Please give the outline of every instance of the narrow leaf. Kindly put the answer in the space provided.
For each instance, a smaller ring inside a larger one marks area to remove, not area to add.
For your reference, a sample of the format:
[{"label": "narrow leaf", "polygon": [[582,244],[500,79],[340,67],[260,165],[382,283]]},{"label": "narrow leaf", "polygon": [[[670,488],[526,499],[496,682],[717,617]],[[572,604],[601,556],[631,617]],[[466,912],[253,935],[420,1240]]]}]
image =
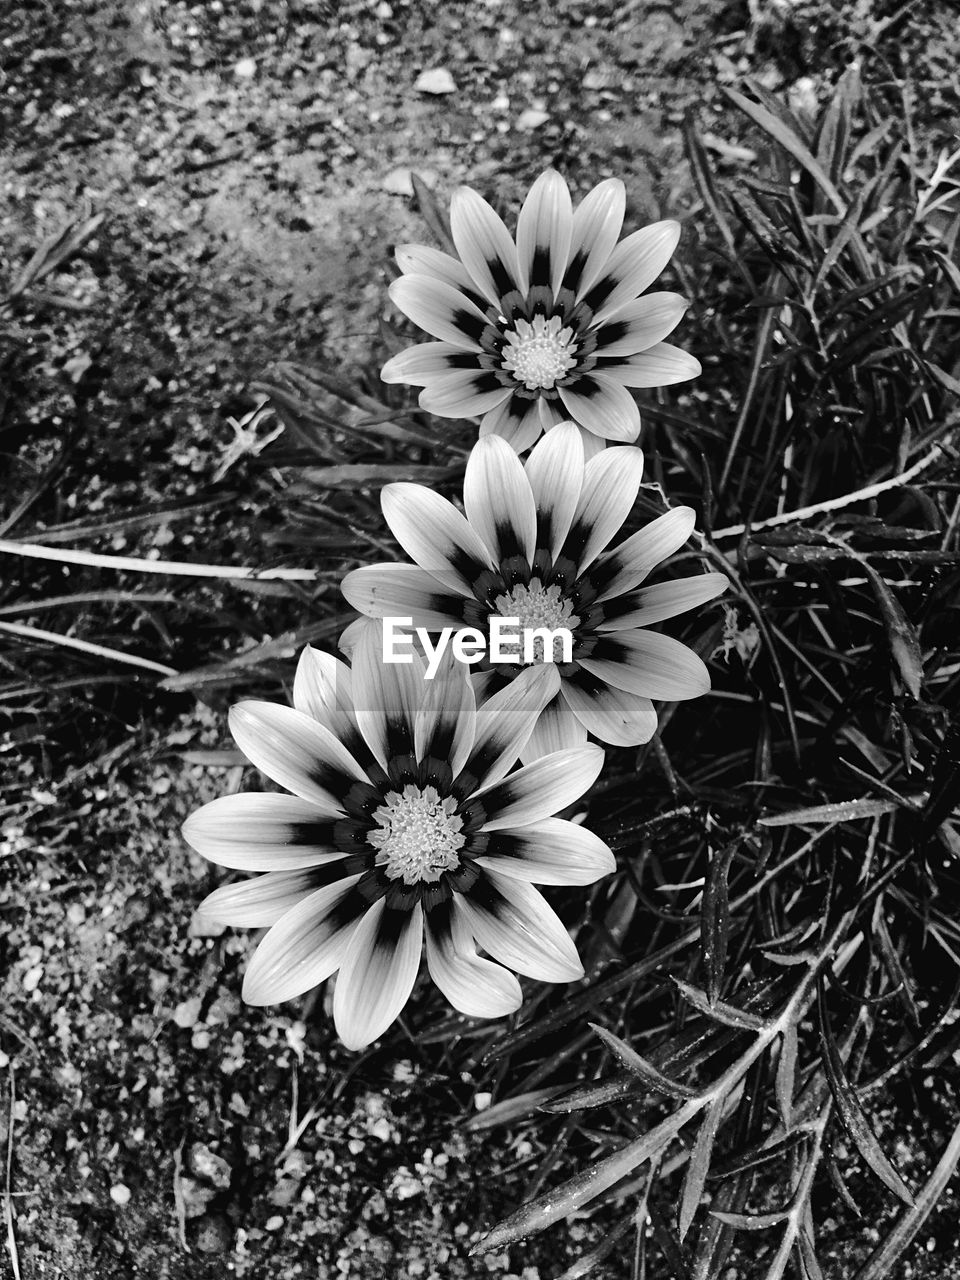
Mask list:
[{"label": "narrow leaf", "polygon": [[857,1274],[854,1280],[879,1280],[890,1273],[890,1269],[901,1256],[923,1225],[952,1176],[960,1159],[960,1125],[957,1126],[937,1166],[921,1190],[913,1204],[900,1215],[893,1228]]},{"label": "narrow leaf", "polygon": [[765,816],[758,820],[760,826],[770,827],[797,825],[835,823],[865,818],[871,818],[892,812],[898,808],[893,801],[865,797],[858,799],[793,810],[786,813]]},{"label": "narrow leaf", "polygon": [[886,629],[890,648],[905,683],[914,699],[919,699],[923,676],[922,655],[916,630],[905,614],[902,607],[881,575],[864,561],[863,566],[878,602]]},{"label": "narrow leaf", "polygon": [[627,1069],[655,1091],[674,1098],[690,1098],[696,1096],[696,1091],[688,1086],[670,1079],[613,1033],[598,1024],[590,1023],[591,1027]]},{"label": "narrow leaf", "polygon": [[712,1103],[701,1125],[686,1171],[678,1220],[679,1233],[681,1241],[685,1238],[699,1206],[709,1169],[715,1139],[723,1114],[724,1097],[720,1097]]},{"label": "narrow leaf", "polygon": [[472,1116],[462,1125],[466,1131],[480,1131],[515,1122],[535,1114],[542,1105],[558,1092],[558,1088],[554,1086],[509,1097]]},{"label": "narrow leaf", "polygon": [[456,249],[454,244],[447,214],[433,192],[418,174],[411,172],[411,180],[419,211],[430,229],[441,244],[444,250],[452,254],[456,254]]},{"label": "narrow leaf", "polygon": [[674,976],[673,980],[685,999],[707,1017],[729,1026],[749,1030],[761,1030],[765,1024],[763,1020],[755,1015],[722,1001],[711,1002],[705,993]]},{"label": "narrow leaf", "polygon": [[778,1107],[785,1129],[790,1127],[795,1087],[798,1046],[797,1026],[792,1020],[786,1027],[782,1036],[776,1076],[775,1089]]},{"label": "narrow leaf", "polygon": [[733,855],[739,842],[735,840],[730,842],[721,852],[711,857],[704,889],[701,910],[701,954],[706,980],[706,992],[711,1005],[717,1001],[721,989],[726,961],[729,931],[728,874]]},{"label": "narrow leaf", "polygon": [[823,977],[818,979],[818,1019],[822,1059],[832,1094],[843,1124],[864,1160],[882,1182],[908,1205],[914,1204],[911,1192],[880,1146],[879,1142],[854,1090],[846,1076],[838,1047],[829,1025]]},{"label": "narrow leaf", "polygon": [[779,1224],[790,1218],[789,1210],[755,1215],[725,1212],[717,1210],[711,1210],[712,1214],[727,1225],[742,1230],[762,1230]]}]

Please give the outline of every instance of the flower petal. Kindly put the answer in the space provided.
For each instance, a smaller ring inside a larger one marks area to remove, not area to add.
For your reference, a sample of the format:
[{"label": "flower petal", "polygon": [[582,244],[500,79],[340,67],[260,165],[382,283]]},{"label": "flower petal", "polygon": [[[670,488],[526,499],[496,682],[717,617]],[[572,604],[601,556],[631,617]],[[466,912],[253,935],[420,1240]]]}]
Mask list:
[{"label": "flower petal", "polygon": [[647,630],[604,633],[590,659],[581,659],[582,668],[616,688],[644,697],[667,701],[685,700],[700,696],[710,690],[710,676],[702,660],[688,647],[670,636]]},{"label": "flower petal", "polygon": [[569,261],[562,284],[573,291],[577,299],[581,299],[601,275],[616,244],[622,228],[626,199],[625,187],[621,179],[609,178],[592,189],[574,211]]},{"label": "flower petal", "polygon": [[483,540],[495,563],[502,565],[519,557],[528,565],[532,562],[537,530],[537,519],[533,493],[522,464],[516,453],[507,442],[497,435],[488,435],[478,440],[470,452],[466,465],[463,489],[463,500],[467,519]]},{"label": "flower petal", "polygon": [[482,311],[463,294],[448,284],[424,275],[405,275],[393,281],[388,290],[390,298],[399,309],[429,334],[462,350],[481,352],[480,339],[489,322]]},{"label": "flower petal", "polygon": [[667,559],[688,541],[694,529],[696,518],[694,510],[686,506],[678,506],[652,521],[599,559],[590,571],[590,580],[598,591],[598,600],[602,602],[632,590],[640,584],[656,566]]},{"label": "flower petal", "polygon": [[533,885],[486,870],[467,895],[460,899],[467,922],[479,945],[495,959],[520,973],[542,981],[555,982],[575,981],[583,976],[583,968],[575,946],[562,922],[544,898]]},{"label": "flower petal", "polygon": [[656,712],[650,699],[616,689],[581,669],[562,684],[562,697],[583,728],[601,741],[613,746],[635,746],[650,741],[657,728]]},{"label": "flower petal", "polygon": [[321,807],[293,796],[273,793],[241,793],[221,797],[203,806],[188,817],[182,829],[183,836],[196,851],[218,865],[237,870],[252,871],[301,870],[342,858],[344,854],[334,846],[332,815],[339,811],[331,805]]},{"label": "flower petal", "polygon": [[341,582],[341,592],[352,607],[371,618],[385,618],[412,617],[412,626],[439,631],[448,626],[462,626],[464,597],[460,594],[447,592],[434,575],[416,566],[399,563],[384,563],[359,568],[348,573]]},{"label": "flower petal", "polygon": [[555,814],[580,798],[599,776],[604,756],[603,750],[593,744],[562,750],[522,767],[514,773],[473,795],[468,803],[480,802],[486,815],[481,831],[488,832],[540,821]]},{"label": "flower petal", "polygon": [[590,830],[574,822],[554,818],[515,830],[503,830],[492,835],[484,853],[475,860],[479,865],[508,877],[541,884],[560,885],[587,885],[616,870],[616,860],[607,845]]},{"label": "flower petal", "polygon": [[333,734],[365,769],[371,758],[357,726],[352,694],[352,681],[349,667],[335,656],[307,645],[301,653],[295,676],[293,690],[293,706],[316,720]]},{"label": "flower petal", "polygon": [[537,718],[559,689],[560,677],[555,664],[543,663],[523,669],[511,683],[490,696],[478,709],[474,744],[460,776],[455,778],[456,788],[462,793],[471,793],[482,787],[487,787],[503,778],[516,762],[532,731]]},{"label": "flower petal", "polygon": [[488,304],[463,264],[451,255],[431,246],[416,244],[400,244],[395,251],[395,258],[404,275],[423,275],[434,278],[452,287],[463,294],[482,311],[486,310]]},{"label": "flower petal", "polygon": [[500,965],[479,956],[458,895],[427,913],[425,923],[426,952],[428,967],[433,982],[455,1008],[470,1017],[491,1018],[503,1017],[517,1010],[522,1003],[522,991],[516,977]]},{"label": "flower petal", "polygon": [[426,682],[426,691],[418,711],[415,726],[415,750],[418,763],[431,759],[448,763],[454,777],[459,773],[473,748],[476,736],[477,714],[476,699],[467,673],[469,669],[454,658],[452,647],[448,646],[440,660],[438,669],[432,679]]},{"label": "flower petal", "polygon": [[585,745],[587,740],[587,731],[569,708],[559,692],[541,713],[521,753],[522,763],[528,764],[557,751]]},{"label": "flower petal", "polygon": [[448,373],[429,382],[419,394],[419,408],[438,416],[458,418],[479,416],[497,407],[513,395],[511,388],[500,381],[495,373],[478,369],[472,372],[458,372]]},{"label": "flower petal", "polygon": [[[681,320],[689,302],[681,295],[673,292],[663,291],[645,295],[626,304],[602,326],[596,331],[597,357],[632,356],[654,346],[669,334]],[[608,366],[603,366],[605,372],[609,372]]]},{"label": "flower petal", "polygon": [[367,776],[354,758],[329,730],[304,713],[282,705],[258,701],[244,701],[231,708],[229,714],[230,730],[240,750],[265,775],[295,795],[312,802],[327,814],[342,812],[340,801],[355,781],[367,782]]},{"label": "flower petal", "polygon": [[540,408],[541,398],[527,399],[513,393],[512,397],[485,414],[480,425],[480,437],[495,434],[506,440],[518,454],[529,448],[538,438],[542,431]]},{"label": "flower petal", "polygon": [[584,296],[582,301],[595,312],[594,324],[601,327],[622,305],[635,299],[647,289],[665,268],[678,243],[681,229],[680,224],[673,220],[664,220],[640,229],[620,242],[612,252],[600,278]]},{"label": "flower petal", "polygon": [[713,599],[729,587],[729,580],[724,574],[713,572],[657,584],[618,598],[606,605],[604,620],[597,625],[598,631],[616,631],[648,626],[696,607]]},{"label": "flower petal", "polygon": [[698,376],[703,371],[700,362],[691,354],[671,344],[660,342],[641,353],[621,363],[601,364],[602,372],[624,386],[637,389],[666,386],[689,380]]},{"label": "flower petal", "polygon": [[453,193],[450,212],[451,232],[458,253],[470,275],[487,298],[499,307],[507,296],[518,289],[519,281],[516,247],[503,222],[490,205],[475,191],[468,187],[460,187]]},{"label": "flower petal", "polygon": [[516,237],[520,287],[534,308],[540,300],[550,306],[561,286],[569,255],[573,220],[571,197],[566,183],[556,170],[548,169],[537,178],[525,199],[518,218]]},{"label": "flower petal", "polygon": [[468,521],[446,498],[423,486],[405,482],[388,484],[381,492],[381,506],[388,525],[400,545],[419,566],[437,577],[444,584],[472,596],[472,584],[487,570],[496,567],[487,547]]},{"label": "flower petal", "polygon": [[643,455],[640,449],[632,447],[607,448],[585,464],[582,489],[570,531],[560,554],[576,563],[578,575],[595,559],[626,520],[636,502],[643,471]]},{"label": "flower petal", "polygon": [[423,913],[419,902],[410,910],[390,908],[382,898],[369,909],[353,933],[341,963],[333,999],[333,1015],[339,1037],[349,1049],[362,1049],[378,1038],[395,1020],[407,1002],[419,969],[423,934]]},{"label": "flower petal", "polygon": [[532,450],[525,467],[527,479],[534,498],[537,525],[535,546],[546,550],[552,560],[556,559],[572,524],[582,490],[584,470],[584,451],[580,430],[572,423],[564,423],[548,431]]},{"label": "flower petal", "polygon": [[381,380],[389,384],[398,383],[425,387],[456,371],[477,371],[479,367],[476,353],[446,342],[437,341],[414,345],[402,351],[387,361],[381,370]]},{"label": "flower petal", "polygon": [[639,435],[641,427],[640,411],[634,399],[622,384],[606,374],[594,370],[577,378],[575,382],[557,388],[560,398],[568,414],[582,426],[601,438],[631,444]]},{"label": "flower petal", "polygon": [[242,991],[244,1001],[253,1005],[275,1004],[292,999],[315,987],[339,968],[351,936],[368,904],[354,889],[361,876],[356,875],[318,890],[289,910],[269,931],[260,943],[245,973]]},{"label": "flower petal", "polygon": [[197,909],[197,913],[231,926],[242,928],[259,928],[272,926],[289,910],[321,887],[311,869],[273,872],[236,883],[219,887],[204,898]]},{"label": "flower petal", "polygon": [[358,725],[374,757],[386,771],[391,757],[413,755],[417,714],[426,691],[423,664],[417,651],[410,651],[410,662],[385,662],[384,657],[384,632],[380,620],[372,620],[361,634],[352,657],[354,699]]}]

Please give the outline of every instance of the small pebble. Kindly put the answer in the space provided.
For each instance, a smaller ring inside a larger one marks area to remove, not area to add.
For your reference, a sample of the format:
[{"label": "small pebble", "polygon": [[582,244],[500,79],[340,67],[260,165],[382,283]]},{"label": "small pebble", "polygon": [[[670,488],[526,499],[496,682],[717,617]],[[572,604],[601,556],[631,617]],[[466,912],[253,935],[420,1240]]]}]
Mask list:
[{"label": "small pebble", "polygon": [[127,1205],[131,1198],[131,1191],[125,1184],[119,1183],[114,1185],[110,1189],[110,1196],[114,1203],[121,1207]]},{"label": "small pebble", "polygon": [[234,76],[240,79],[250,79],[256,75],[257,67],[256,61],[252,58],[248,57],[243,59],[236,63],[233,70]]},{"label": "small pebble", "polygon": [[434,68],[423,71],[418,77],[414,85],[414,89],[419,92],[432,95],[444,95],[457,92],[457,86],[450,72],[444,68]]}]

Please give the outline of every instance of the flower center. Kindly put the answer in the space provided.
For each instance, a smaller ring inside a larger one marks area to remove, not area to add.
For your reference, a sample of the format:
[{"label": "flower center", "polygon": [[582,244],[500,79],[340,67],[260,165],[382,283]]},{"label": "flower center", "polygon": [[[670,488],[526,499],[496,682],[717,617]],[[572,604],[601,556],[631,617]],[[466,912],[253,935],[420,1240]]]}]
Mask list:
[{"label": "flower center", "polygon": [[[538,577],[532,577],[528,586],[516,585],[509,592],[496,597],[494,605],[499,617],[518,617],[521,637],[525,631],[542,628],[554,631],[564,627],[572,632],[581,620],[573,612],[572,602],[562,597],[561,590],[556,584],[545,588]],[[534,639],[535,661],[544,662],[545,639],[537,635]],[[557,636],[552,641],[553,661],[562,661],[562,650],[561,637]]]},{"label": "flower center", "polygon": [[421,788],[408,783],[401,793],[392,790],[384,797],[384,803],[373,813],[380,829],[371,830],[367,836],[368,843],[378,850],[375,861],[391,880],[401,879],[408,885],[438,881],[443,873],[459,866],[458,852],[466,841],[461,833],[462,821],[455,813],[456,801],[451,796],[442,800],[434,787]]},{"label": "flower center", "polygon": [[531,390],[542,388],[549,389],[575,365],[576,344],[573,340],[573,329],[563,326],[559,316],[548,319],[538,314],[532,322],[517,320],[513,330],[506,334],[506,345],[502,353],[502,367],[512,373],[513,377]]}]

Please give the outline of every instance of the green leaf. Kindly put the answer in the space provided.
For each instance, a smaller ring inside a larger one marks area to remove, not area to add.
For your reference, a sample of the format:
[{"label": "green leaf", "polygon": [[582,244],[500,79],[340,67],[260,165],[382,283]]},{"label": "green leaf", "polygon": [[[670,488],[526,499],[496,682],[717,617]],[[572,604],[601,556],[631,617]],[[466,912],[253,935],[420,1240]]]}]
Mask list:
[{"label": "green leaf", "polygon": [[558,1092],[558,1086],[553,1086],[516,1095],[503,1100],[467,1119],[462,1127],[467,1131],[480,1131],[515,1122],[534,1115],[542,1105]]},{"label": "green leaf", "polygon": [[718,853],[711,857],[707,873],[701,908],[701,956],[706,978],[706,992],[711,1005],[717,1001],[722,985],[727,953],[730,926],[728,892],[728,876],[730,864],[739,841],[734,840]]},{"label": "green leaf", "polygon": [[455,256],[456,251],[451,232],[448,214],[430,188],[416,173],[411,172],[411,181],[419,210],[428,226],[445,250]]},{"label": "green leaf", "polygon": [[781,1038],[780,1054],[777,1067],[775,1089],[778,1107],[785,1129],[790,1128],[795,1088],[796,1070],[798,1050],[798,1038],[796,1024],[791,1021],[787,1025]]},{"label": "green leaf", "polygon": [[843,1124],[864,1160],[882,1182],[908,1205],[914,1204],[913,1196],[896,1169],[884,1153],[855,1091],[846,1076],[839,1050],[829,1024],[824,984],[821,975],[818,979],[818,1020],[822,1060],[832,1094]]},{"label": "green leaf", "polygon": [[696,1091],[688,1086],[672,1080],[662,1074],[659,1070],[613,1033],[598,1024],[590,1023],[591,1027],[617,1057],[624,1067],[655,1091],[675,1099],[696,1097]]},{"label": "green leaf", "polygon": [[763,1230],[779,1224],[789,1219],[790,1215],[789,1211],[783,1211],[752,1215],[748,1214],[732,1213],[716,1210],[711,1210],[712,1214],[727,1225],[742,1230]]}]

